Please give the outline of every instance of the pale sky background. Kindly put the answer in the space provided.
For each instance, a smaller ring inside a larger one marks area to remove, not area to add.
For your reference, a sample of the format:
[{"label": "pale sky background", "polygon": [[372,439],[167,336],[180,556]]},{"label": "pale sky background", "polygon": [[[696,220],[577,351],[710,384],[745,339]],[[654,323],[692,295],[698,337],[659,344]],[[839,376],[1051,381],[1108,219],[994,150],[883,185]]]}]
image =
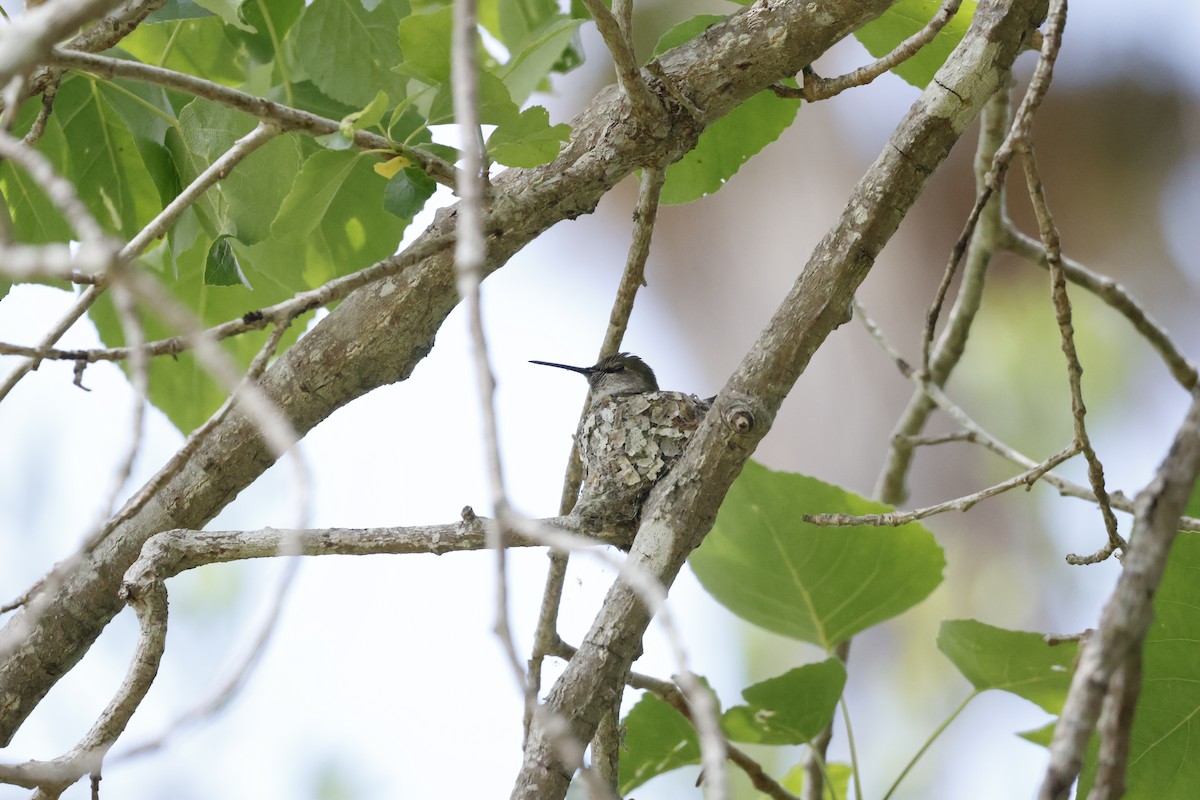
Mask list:
[{"label": "pale sky background", "polygon": [[[304,562],[270,648],[244,691],[222,715],[182,733],[157,755],[105,767],[103,798],[346,798],[507,797],[520,762],[521,700],[494,636],[490,555],[434,557],[318,558]],[[713,395],[760,329],[857,178],[918,92],[890,75],[873,85],[802,111],[795,127],[715,196],[687,207],[666,209],[625,345],[652,363],[663,387]],[[997,499],[966,516],[929,523],[948,553],[947,584],[916,610],[855,640],[848,694],[867,797],[878,799],[929,732],[968,690],[932,645],[938,620],[969,615],[1005,627],[1069,632],[1093,625],[1116,574],[1111,564],[1079,571],[1061,564],[1062,552],[1094,550],[1100,523],[1093,508],[1043,495]],[[635,186],[631,180],[604,199],[598,214],[558,225],[485,283],[484,298],[509,490],[517,509],[536,517],[556,511],[562,468],[585,388],[581,377],[527,364],[529,358],[589,364],[601,339],[624,257]],[[336,413],[301,445],[314,474],[314,526],[370,526],[454,521],[467,503],[487,514],[488,499],[463,316],[455,310],[409,382],[377,390]],[[128,436],[129,387],[115,366],[96,364],[85,373],[90,394],[73,388],[70,365],[46,364],[0,404],[0,595],[8,599],[73,549],[96,514]],[[1159,231],[1167,254],[1125,267],[1121,277],[1195,356],[1200,332],[1191,318],[1200,271],[1195,221],[1200,202],[1200,6],[1160,1],[1134,4],[1111,1],[1073,4],[1054,92],[1093,92],[1118,78],[1150,93],[1170,89],[1185,98],[1185,156],[1140,224]],[[868,495],[898,409],[907,395],[857,325],[847,325],[819,353],[756,456],[770,467],[803,470]],[[175,716],[205,698],[254,629],[280,570],[277,563],[242,563],[197,569],[169,582],[173,625],[159,679],[112,755],[157,733]],[[1032,797],[1046,753],[1013,735],[1049,721],[1037,707],[1005,694],[979,697],[918,765],[895,798]],[[685,570],[669,596],[695,671],[707,677],[727,705],[744,686],[821,656],[819,652],[747,628],[708,598]],[[82,735],[124,675],[134,638],[134,616],[126,610],[47,698],[0,759],[56,757]],[[1112,484],[1134,491],[1149,478],[1183,412],[1185,396],[1149,367],[1147,382],[1098,406],[1096,435]],[[914,277],[896,263],[924,243],[920,223],[907,223],[863,291],[866,303],[911,354],[919,334],[889,303],[897,279],[926,304],[929,282],[950,252],[943,235],[922,254],[925,269]],[[238,498],[209,528],[230,529],[290,525],[295,498],[287,469],[276,467]],[[42,287],[17,287],[0,304],[0,341],[31,342],[70,302],[68,294]],[[511,614],[521,652],[527,654],[547,564],[543,550],[511,554]],[[588,559],[574,558],[564,601],[563,636],[578,642],[612,577]],[[566,121],[608,78],[602,49],[590,24],[584,36],[590,63],[556,83],[556,96],[544,99],[554,121]],[[1041,527],[1053,533],[1023,548],[1050,564],[1023,574],[975,549],[991,521],[1006,528]],[[182,442],[179,433],[153,409],[131,489],[138,487]],[[935,469],[913,481],[918,504],[966,493],[1009,475],[991,470],[947,478]],[[686,769],[637,789],[638,800],[694,795],[695,769]],[[665,677],[676,671],[657,627],[636,669]],[[817,65],[828,75],[863,63],[867,55],[851,40]],[[61,340],[64,348],[97,346],[94,328],[83,322]],[[675,21],[651,11],[641,23],[650,42]],[[1063,207],[1064,246],[1087,246],[1069,212]],[[964,380],[962,398],[978,400],[987,375]],[[967,212],[959,174],[956,203],[941,212],[957,221]],[[846,740],[840,724],[831,757],[846,759]],[[822,149],[836,139],[846,146],[828,157]],[[0,800],[29,794],[0,786]],[[88,797],[84,781],[64,797]],[[1051,203],[1064,189],[1050,181]],[[551,660],[545,689],[558,673]]]}]

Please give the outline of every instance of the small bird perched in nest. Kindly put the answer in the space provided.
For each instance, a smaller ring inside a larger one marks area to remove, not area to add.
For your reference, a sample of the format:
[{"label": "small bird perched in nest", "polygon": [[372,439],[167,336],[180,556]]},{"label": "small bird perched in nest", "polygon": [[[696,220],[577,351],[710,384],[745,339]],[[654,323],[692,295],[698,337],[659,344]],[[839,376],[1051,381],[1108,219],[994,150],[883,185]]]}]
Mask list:
[{"label": "small bird perched in nest", "polygon": [[578,444],[583,470],[583,480],[574,513],[589,522],[630,523],[639,517],[642,505],[654,484],[665,475],[681,454],[713,401],[680,392],[660,391],[653,370],[639,357],[625,352],[604,357],[591,368],[541,361],[531,363],[564,369],[583,374],[589,381],[589,410],[578,432]]}]

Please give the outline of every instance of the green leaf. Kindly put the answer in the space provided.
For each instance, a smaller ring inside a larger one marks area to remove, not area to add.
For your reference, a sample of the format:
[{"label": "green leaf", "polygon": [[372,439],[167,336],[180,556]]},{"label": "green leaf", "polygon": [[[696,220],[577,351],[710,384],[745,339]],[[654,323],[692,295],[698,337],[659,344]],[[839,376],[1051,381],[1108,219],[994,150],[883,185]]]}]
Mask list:
[{"label": "green leaf", "polygon": [[[746,161],[776,139],[794,120],[800,103],[779,98],[767,89],[748,99],[729,113],[712,124],[702,133],[695,148],[667,168],[661,199],[663,204],[683,204],[715,192],[728,181]],[[714,23],[725,18],[718,15],[699,15],[675,26],[663,35],[653,50],[658,55],[699,35]]]},{"label": "green leaf", "polygon": [[1033,730],[1018,733],[1017,735],[1026,740],[1046,748],[1050,747],[1057,721],[1053,721],[1041,727]]},{"label": "green leaf", "polygon": [[207,254],[204,281],[205,285],[225,286],[242,285],[249,289],[253,289],[242,270],[237,258],[232,249],[230,240],[234,238],[231,234],[223,234],[213,242]]},{"label": "green leaf", "polygon": [[159,212],[158,192],[126,123],[104,97],[97,82],[90,77],[73,75],[62,82],[56,102],[55,113],[66,141],[68,169],[64,176],[74,182],[81,198],[100,224],[129,239]]},{"label": "green leaf", "polygon": [[[211,326],[289,297],[296,291],[308,288],[299,274],[274,276],[255,271],[243,248],[234,239],[229,240],[248,279],[256,287],[253,291],[240,284],[225,286],[206,285],[205,278],[210,239],[201,237],[174,259],[178,275],[159,275],[164,285],[176,298],[199,316],[205,326]],[[226,398],[226,392],[212,380],[189,351],[174,357],[152,358],[149,364],[149,399],[185,434],[206,420]],[[106,346],[120,346],[125,344],[120,325],[107,293],[88,312]],[[249,365],[268,335],[267,331],[253,331],[225,340],[220,344],[242,368]],[[179,333],[148,312],[141,318],[147,337],[156,341]],[[281,349],[290,346],[304,329],[305,321],[304,316],[294,322],[281,343]]]},{"label": "green leaf", "polygon": [[354,132],[379,124],[388,108],[388,98],[386,92],[380,91],[371,102],[362,110],[345,116],[341,121],[340,131],[343,136],[349,139],[353,137]]},{"label": "green leaf", "polygon": [[845,667],[838,658],[830,658],[825,661],[796,668],[782,675],[748,687],[741,693],[750,705],[730,707],[722,717],[722,728],[730,739],[741,742],[780,745],[795,745],[807,743],[831,722],[846,679]]},{"label": "green leaf", "polygon": [[[836,798],[850,798],[849,787],[852,771],[850,765],[843,763],[826,763],[825,769],[826,775],[826,782],[823,797],[832,800]],[[783,787],[798,797],[804,796],[807,772],[805,764],[801,763],[793,767],[783,778],[780,782]]]},{"label": "green leaf", "polygon": [[145,18],[144,24],[154,24],[189,19],[203,18],[214,16],[212,12],[202,7],[193,0],[166,0],[161,7]]},{"label": "green leaf", "polygon": [[225,25],[219,17],[211,16],[199,19],[184,19],[157,24],[141,24],[121,42],[121,47],[142,62],[205,78],[229,86],[239,86],[247,79],[247,68],[245,56],[226,35]]},{"label": "green leaf", "polygon": [[[209,188],[194,207],[205,231],[213,237],[223,233],[233,233],[243,243],[249,245],[267,238],[276,214],[301,167],[301,150],[296,135],[276,136],[249,155],[219,184]],[[256,120],[229,108],[198,98],[184,107],[179,116],[183,137],[170,137],[169,142],[183,181],[190,182],[230,148],[233,143],[256,126]]]},{"label": "green leaf", "polygon": [[[1154,599],[1154,619],[1144,643],[1142,688],[1133,720],[1125,797],[1130,799],[1192,797],[1200,783],[1200,740],[1194,735],[1200,715],[1200,683],[1197,679],[1200,660],[1200,533],[1182,531],[1177,537],[1164,575]],[[1089,750],[1080,779],[1078,796],[1086,798],[1094,780],[1097,753],[1094,746]]]},{"label": "green leaf", "polygon": [[937,639],[937,646],[978,691],[1000,689],[1027,699],[1053,715],[1060,712],[1070,685],[1073,665],[1078,654],[1078,644],[1072,641],[1050,646],[1041,634],[1008,630],[991,626],[975,620],[949,620],[942,622]]},{"label": "green leaf", "polygon": [[[227,35],[244,45],[253,59],[262,64],[284,61],[283,42],[287,33],[305,8],[303,0],[244,0],[238,13],[249,29],[227,29]],[[286,69],[286,64],[278,63],[276,69]]]},{"label": "green leaf", "polygon": [[307,285],[317,286],[330,278],[363,268],[395,252],[408,220],[396,217],[384,209],[382,199],[386,181],[372,170],[372,157],[359,153],[321,151],[308,158],[283,202],[272,225],[270,238],[248,249],[259,268],[274,272],[301,272]]},{"label": "green leaf", "polygon": [[157,188],[160,204],[164,206],[177,196],[181,188],[177,170],[170,153],[164,145],[169,132],[177,130],[178,126],[175,111],[165,90],[151,84],[129,81],[99,81],[96,85],[99,94],[118,114],[132,136],[148,172]]},{"label": "green leaf", "polygon": [[404,57],[398,68],[405,74],[417,78],[430,85],[448,84],[450,77],[450,61],[453,9],[448,6],[428,13],[413,14],[400,21],[398,28],[398,43]]},{"label": "green leaf", "polygon": [[228,25],[244,30],[249,31],[253,29],[241,19],[240,10],[243,0],[193,0],[197,5],[217,15]]},{"label": "green leaf", "polygon": [[[500,79],[488,72],[481,72],[479,76],[477,101],[480,123],[487,125],[520,125],[520,108],[512,101],[508,88]],[[439,86],[425,109],[428,119],[428,124],[444,124],[453,122],[454,118],[452,88],[448,83]]]},{"label": "green leaf", "polygon": [[558,3],[554,0],[481,0],[478,5],[478,18],[481,25],[511,52],[515,52],[519,45],[526,40],[533,31],[537,30],[550,19],[559,15]]},{"label": "green leaf", "polygon": [[287,35],[289,60],[327,96],[352,107],[350,111],[364,107],[382,90],[395,101],[406,96],[404,79],[391,70],[402,61],[396,35],[397,27],[410,13],[408,0],[385,0],[369,11],[357,0],[313,0]]},{"label": "green leaf", "polygon": [[716,192],[754,155],[776,139],[793,122],[799,106],[796,101],[781,99],[768,90],[754,95],[708,127],[701,135],[696,147],[668,167],[660,201],[665,204],[682,204]]},{"label": "green leaf", "polygon": [[[7,160],[0,160],[0,192],[3,196],[9,214],[12,233],[17,241],[29,244],[69,241],[73,237],[73,233],[64,216],[54,205],[39,184],[32,180],[26,172]],[[68,147],[56,115],[52,115],[47,124],[45,133],[38,143],[37,148],[61,174],[64,170],[68,155]],[[14,134],[21,135],[28,131],[41,106],[40,98],[31,98],[19,107],[14,124]]]},{"label": "green leaf", "polygon": [[[872,56],[879,58],[889,53],[903,41],[925,27],[941,6],[940,0],[900,0],[882,15],[856,31],[855,35]],[[977,4],[974,0],[964,0],[956,14],[930,43],[891,71],[918,88],[924,88],[960,41],[971,23]]]},{"label": "green leaf", "polygon": [[[523,103],[545,82],[548,73],[560,66],[565,54],[574,44],[582,21],[560,15],[546,21],[518,44],[509,61],[498,69],[497,73],[508,88],[513,98],[518,104]],[[578,62],[569,59],[563,66],[568,67]]]},{"label": "green leaf", "polygon": [[685,43],[698,36],[714,24],[725,19],[726,15],[701,14],[677,24],[664,33],[659,39],[652,51],[651,58],[656,58],[671,49]]},{"label": "green leaf", "polygon": [[684,766],[700,763],[701,754],[698,736],[690,723],[673,708],[650,693],[646,693],[623,719],[623,726],[626,731],[623,742],[624,752],[619,764],[618,791],[622,796],[654,777]]},{"label": "green leaf", "polygon": [[498,126],[489,138],[487,144],[488,153],[495,162],[508,166],[527,168],[550,162],[558,156],[562,142],[570,138],[571,126],[561,123],[551,127],[547,110],[540,106],[533,106],[522,111],[517,119],[509,123]]},{"label": "green leaf", "polygon": [[922,600],[940,583],[945,560],[941,549],[927,530],[914,522],[900,527],[819,527],[802,522],[801,515],[822,513],[871,514],[890,510],[842,489],[802,475],[772,471],[750,460],[727,494],[711,533],[689,559],[693,572],[710,594],[734,613],[768,630],[816,644],[828,651],[853,634],[899,614]]},{"label": "green leaf", "polygon": [[409,167],[402,170],[389,180],[384,192],[383,205],[388,212],[408,222],[424,207],[425,203],[433,194],[436,189],[436,183],[418,168]]}]

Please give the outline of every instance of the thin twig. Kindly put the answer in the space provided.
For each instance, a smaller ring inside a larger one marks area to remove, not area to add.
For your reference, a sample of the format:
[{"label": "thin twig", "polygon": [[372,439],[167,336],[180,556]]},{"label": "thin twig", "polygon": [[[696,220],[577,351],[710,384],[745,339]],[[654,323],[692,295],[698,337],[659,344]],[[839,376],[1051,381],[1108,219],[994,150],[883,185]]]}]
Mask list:
[{"label": "thin twig", "polygon": [[[344,298],[353,290],[396,274],[453,243],[455,237],[451,235],[444,239],[422,239],[398,255],[389,257],[361,270],[332,280],[314,289],[298,293],[288,299],[271,306],[250,311],[237,318],[221,323],[206,330],[205,337],[217,341],[284,322],[289,322],[304,313]],[[0,342],[0,355],[19,355],[42,360],[61,360],[91,363],[103,361],[121,361],[130,357],[130,348],[124,347],[66,350],[55,348],[49,344],[30,346]],[[147,343],[143,349],[150,356],[177,355],[192,348],[193,339],[180,335]],[[72,323],[85,312],[85,308],[73,309]],[[100,287],[90,287],[99,293]]]},{"label": "thin twig", "polygon": [[[1048,15],[1048,31],[1043,37],[1042,52],[1030,83],[1014,116],[1009,132],[995,154],[984,181],[984,188],[977,192],[976,200],[961,234],[955,245],[932,304],[927,314],[923,343],[922,369],[929,372],[931,353],[937,322],[949,288],[982,213],[992,194],[1000,191],[1018,143],[1028,139],[1033,119],[1049,88],[1052,71],[1053,58],[1057,55],[1065,13],[1065,1],[1052,7]],[[1061,5],[1064,9],[1062,19],[1056,22],[1055,9]],[[1045,54],[1050,54],[1049,62]]]},{"label": "thin twig", "polygon": [[84,775],[99,774],[104,757],[125,727],[153,682],[164,649],[167,630],[166,590],[160,583],[147,594],[128,598],[138,617],[140,632],[135,653],[125,677],[113,698],[84,738],[64,755],[50,761],[32,761],[17,765],[0,764],[0,781],[38,790],[33,798],[56,798],[68,787]]},{"label": "thin twig", "polygon": [[[129,444],[124,458],[118,467],[109,495],[102,507],[100,519],[92,526],[95,531],[104,530],[104,521],[111,516],[121,491],[131,475],[134,463],[141,448],[149,384],[148,361],[143,349],[145,333],[137,314],[137,309],[129,292],[120,284],[114,287],[113,304],[121,324],[123,334],[131,350],[131,357],[129,362],[130,382],[133,392]],[[94,549],[97,542],[88,542],[87,551]]]},{"label": "thin twig", "polygon": [[933,39],[958,12],[962,0],[944,0],[940,8],[922,29],[905,40],[884,57],[842,76],[827,79],[817,76],[809,67],[803,72],[803,84],[798,88],[775,83],[770,88],[778,97],[804,99],[807,103],[831,98],[850,88],[866,85],[913,56]]},{"label": "thin twig", "polygon": [[[1075,347],[1071,305],[1067,294],[1065,274],[1062,270],[1058,232],[1048,207],[1033,148],[1030,143],[1022,158],[1029,190],[1045,246],[1051,278],[1051,292],[1063,353],[1066,360],[1075,441],[1087,461],[1089,482],[1097,499],[1107,534],[1107,545],[1092,558],[1100,560],[1118,549],[1124,550],[1127,544],[1118,532],[1116,519],[1111,507],[1105,482],[1103,466],[1091,443],[1085,424],[1086,408],[1082,393],[1082,367]],[[1045,37],[1049,43],[1055,38],[1051,32]]]},{"label": "thin twig", "polygon": [[[475,0],[455,0],[451,59],[454,114],[465,146],[456,186],[461,200],[458,210],[455,273],[458,290],[465,304],[483,433],[483,447],[495,513],[502,526],[511,514],[502,465],[495,409],[495,380],[490,364],[483,322],[480,289],[486,267],[486,240],[483,228],[486,159],[480,128],[478,101],[478,66],[476,62],[477,9]],[[495,551],[495,618],[494,629],[528,708],[537,705],[536,692],[532,691],[518,654],[510,626],[505,545],[499,527],[489,527],[489,547]]]},{"label": "thin twig", "polygon": [[[106,78],[122,78],[156,84],[207,99],[241,111],[286,131],[301,131],[315,136],[337,133],[340,129],[340,122],[240,91],[197,77],[145,64],[59,48],[52,52],[49,61],[56,66],[81,70]],[[377,134],[360,129],[353,134],[352,143],[360,149],[408,158],[438,183],[454,188],[454,167],[442,159],[422,149],[399,144]]]},{"label": "thin twig", "polygon": [[617,9],[619,14],[626,19],[625,25],[599,0],[583,0],[584,5],[593,19],[613,59],[619,83],[629,100],[634,116],[645,124],[656,123],[662,119],[664,111],[661,103],[650,91],[642,77],[633,49],[628,12]]},{"label": "thin twig", "polygon": [[177,717],[159,734],[116,754],[109,762],[122,761],[154,752],[164,747],[170,739],[185,729],[218,714],[239,694],[265,653],[271,638],[277,628],[287,598],[300,564],[300,559],[290,557],[285,560],[285,565],[271,596],[271,600],[263,619],[246,647],[243,655],[226,672],[226,676],[205,699]]},{"label": "thin twig", "polygon": [[[943,387],[963,355],[971,328],[981,304],[986,275],[1002,226],[1004,196],[1002,188],[984,204],[978,225],[972,233],[966,255],[963,278],[946,326],[938,338],[929,366],[929,382]],[[907,500],[907,483],[917,442],[912,438],[923,429],[934,406],[924,392],[917,389],[897,421],[890,438],[889,450],[876,482],[875,495],[881,502],[897,505]],[[986,103],[981,113],[980,133],[974,163],[977,193],[986,187],[986,175],[1008,127],[1009,86],[1007,82]]]},{"label": "thin twig", "polygon": [[[803,763],[804,775],[803,800],[823,800],[827,779],[827,758],[828,748],[833,738],[834,720],[832,720],[823,728],[811,742]],[[853,640],[848,638],[837,644],[833,654],[848,668],[848,660]]]},{"label": "thin twig", "polygon": [[[1184,389],[1191,391],[1197,384],[1198,373],[1196,365],[1187,357],[1167,332],[1137,301],[1121,284],[1109,277],[1095,272],[1084,265],[1059,253],[1061,267],[1068,281],[1090,292],[1126,318],[1147,343],[1157,352],[1175,379]],[[1024,234],[1007,222],[1003,230],[999,246],[1043,268],[1048,268],[1046,249],[1040,241]]]},{"label": "thin twig", "polygon": [[[964,429],[964,439],[979,444],[1002,458],[1027,469],[1034,469],[1038,463],[991,435],[977,423],[939,388],[923,381],[919,372],[908,363],[889,342],[875,322],[860,304],[855,302],[854,313],[880,347],[889,357],[900,373],[928,395],[939,408]],[[1048,472],[1040,479],[1054,486],[1061,495],[1096,503],[1095,494],[1087,487],[1064,478],[1053,472]],[[1121,491],[1111,491],[1109,497],[1112,508],[1129,513],[1134,512],[1134,502]],[[1179,530],[1200,531],[1200,518],[1182,516],[1179,523]],[[1070,554],[1066,557],[1067,563],[1082,564],[1089,557]]]},{"label": "thin twig", "polygon": [[0,29],[0,85],[6,85],[14,75],[27,73],[44,61],[47,50],[89,22],[101,16],[117,6],[121,0],[73,0],[69,2],[55,2],[30,9],[20,18],[11,21]]},{"label": "thin twig", "polygon": [[1100,508],[1107,535],[1107,544],[1093,556],[1082,559],[1082,563],[1094,563],[1127,546],[1117,527],[1105,484],[1103,467],[1090,441],[1085,424],[1086,409],[1081,386],[1082,368],[1075,347],[1071,305],[1067,294],[1065,274],[1063,270],[1059,233],[1050,211],[1038,169],[1031,134],[1033,118],[1050,85],[1066,22],[1067,0],[1057,0],[1051,4],[1048,14],[1048,23],[1039,60],[1028,91],[1017,113],[1012,132],[1005,144],[1022,152],[1027,186],[1037,219],[1051,279],[1051,293],[1060,334],[1061,346],[1067,365],[1075,439],[1088,464],[1088,478]]},{"label": "thin twig", "polygon": [[1080,452],[1078,446],[1074,443],[1034,467],[1003,482],[962,497],[910,511],[865,515],[829,514],[802,514],[803,522],[820,526],[899,526],[948,511],[967,511],[980,501],[1001,494],[1019,486],[1030,487],[1052,469]]}]

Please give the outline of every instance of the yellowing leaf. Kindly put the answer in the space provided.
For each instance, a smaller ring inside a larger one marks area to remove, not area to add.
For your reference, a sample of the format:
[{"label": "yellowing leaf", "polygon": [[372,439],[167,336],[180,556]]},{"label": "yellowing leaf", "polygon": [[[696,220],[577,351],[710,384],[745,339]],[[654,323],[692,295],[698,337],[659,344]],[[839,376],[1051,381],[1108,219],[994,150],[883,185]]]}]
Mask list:
[{"label": "yellowing leaf", "polygon": [[379,175],[389,180],[406,168],[414,164],[411,160],[403,156],[397,156],[387,161],[374,164],[372,169]]}]

